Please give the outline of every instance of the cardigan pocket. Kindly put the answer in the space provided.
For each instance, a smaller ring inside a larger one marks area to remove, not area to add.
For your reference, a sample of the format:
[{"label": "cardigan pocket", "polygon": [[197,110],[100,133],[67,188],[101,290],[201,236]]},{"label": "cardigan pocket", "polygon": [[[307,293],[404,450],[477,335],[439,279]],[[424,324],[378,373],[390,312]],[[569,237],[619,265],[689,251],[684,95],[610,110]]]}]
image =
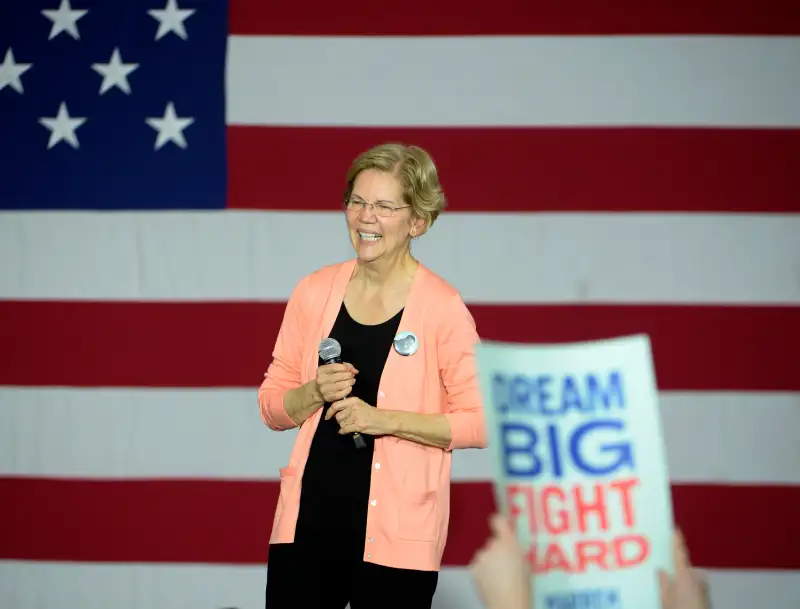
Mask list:
[{"label": "cardigan pocket", "polygon": [[447,502],[447,498],[440,496],[442,481],[442,450],[388,435],[385,446],[386,457],[390,458],[394,479],[394,493],[397,503],[397,516],[398,538],[404,541],[435,542],[441,537],[441,511],[442,501]]},{"label": "cardigan pocket", "polygon": [[436,491],[427,491],[420,493],[413,492],[409,494],[405,494],[401,503],[398,515],[398,521],[399,539],[406,541],[435,542],[439,536],[439,517],[437,507]]}]

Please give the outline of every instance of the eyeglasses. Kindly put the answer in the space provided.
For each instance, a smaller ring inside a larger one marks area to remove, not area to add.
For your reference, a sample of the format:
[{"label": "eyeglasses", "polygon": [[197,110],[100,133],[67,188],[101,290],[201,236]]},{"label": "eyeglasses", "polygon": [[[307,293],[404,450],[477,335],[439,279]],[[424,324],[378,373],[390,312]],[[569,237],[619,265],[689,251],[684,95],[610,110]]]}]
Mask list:
[{"label": "eyeglasses", "polygon": [[351,199],[345,202],[345,209],[348,211],[358,211],[367,207],[368,206],[380,217],[391,217],[396,210],[412,207],[408,205],[398,207],[394,207],[381,203],[374,204]]}]

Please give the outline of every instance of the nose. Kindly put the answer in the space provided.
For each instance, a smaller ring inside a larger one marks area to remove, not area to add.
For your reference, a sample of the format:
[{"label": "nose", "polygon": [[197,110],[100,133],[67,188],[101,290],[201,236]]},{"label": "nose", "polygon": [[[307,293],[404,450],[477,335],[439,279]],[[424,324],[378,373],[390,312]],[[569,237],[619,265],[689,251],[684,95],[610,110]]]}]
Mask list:
[{"label": "nose", "polygon": [[375,205],[370,203],[362,203],[358,216],[360,221],[361,220],[366,218],[374,220],[376,216],[375,209]]}]

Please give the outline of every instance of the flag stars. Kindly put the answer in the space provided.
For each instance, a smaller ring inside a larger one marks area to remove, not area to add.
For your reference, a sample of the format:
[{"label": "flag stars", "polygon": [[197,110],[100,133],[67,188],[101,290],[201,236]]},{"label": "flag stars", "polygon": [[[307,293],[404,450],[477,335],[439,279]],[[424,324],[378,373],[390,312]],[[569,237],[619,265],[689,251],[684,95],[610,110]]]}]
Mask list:
[{"label": "flag stars", "polygon": [[117,87],[126,94],[130,95],[131,91],[130,85],[127,77],[140,66],[135,63],[123,63],[118,47],[114,49],[108,63],[96,63],[91,65],[92,69],[102,76],[103,80],[100,87],[99,94],[103,95],[113,87]]},{"label": "flag stars", "polygon": [[47,149],[50,149],[58,143],[64,141],[76,149],[80,147],[75,131],[87,121],[85,117],[74,118],[70,116],[65,102],[61,102],[57,116],[53,118],[43,117],[39,119],[39,123],[51,131]]},{"label": "flag stars", "polygon": [[174,33],[182,39],[186,40],[188,36],[183,22],[195,13],[195,9],[178,9],[177,0],[168,0],[164,9],[158,9],[148,10],[148,14],[159,22],[159,26],[154,40],[159,40],[170,32]]},{"label": "flag stars", "polygon": [[146,123],[151,127],[158,132],[154,148],[158,150],[170,141],[174,143],[178,146],[185,149],[187,147],[187,143],[183,134],[183,130],[194,123],[194,118],[179,118],[176,113],[174,103],[170,101],[167,105],[164,114],[161,118],[153,117],[146,119]]},{"label": "flag stars", "polygon": [[16,63],[12,49],[10,47],[6,53],[4,61],[0,66],[0,92],[7,86],[22,94],[25,92],[20,77],[31,68],[33,64],[21,63]]},{"label": "flag stars", "polygon": [[76,40],[80,39],[77,23],[77,21],[88,13],[88,10],[73,10],[70,4],[70,0],[61,0],[61,4],[57,10],[42,10],[41,13],[52,22],[52,26],[48,40],[51,40],[63,32],[66,32]]}]

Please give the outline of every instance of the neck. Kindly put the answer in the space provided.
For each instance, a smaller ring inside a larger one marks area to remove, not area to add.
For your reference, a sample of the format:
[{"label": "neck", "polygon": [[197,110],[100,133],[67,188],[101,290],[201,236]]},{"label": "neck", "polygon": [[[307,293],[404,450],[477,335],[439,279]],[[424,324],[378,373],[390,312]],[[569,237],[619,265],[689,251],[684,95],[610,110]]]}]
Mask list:
[{"label": "neck", "polygon": [[419,264],[417,260],[411,255],[410,250],[406,250],[395,257],[387,258],[382,258],[378,260],[367,262],[358,261],[356,267],[356,276],[359,277],[364,284],[370,287],[382,287],[399,277],[409,277],[413,275]]}]

